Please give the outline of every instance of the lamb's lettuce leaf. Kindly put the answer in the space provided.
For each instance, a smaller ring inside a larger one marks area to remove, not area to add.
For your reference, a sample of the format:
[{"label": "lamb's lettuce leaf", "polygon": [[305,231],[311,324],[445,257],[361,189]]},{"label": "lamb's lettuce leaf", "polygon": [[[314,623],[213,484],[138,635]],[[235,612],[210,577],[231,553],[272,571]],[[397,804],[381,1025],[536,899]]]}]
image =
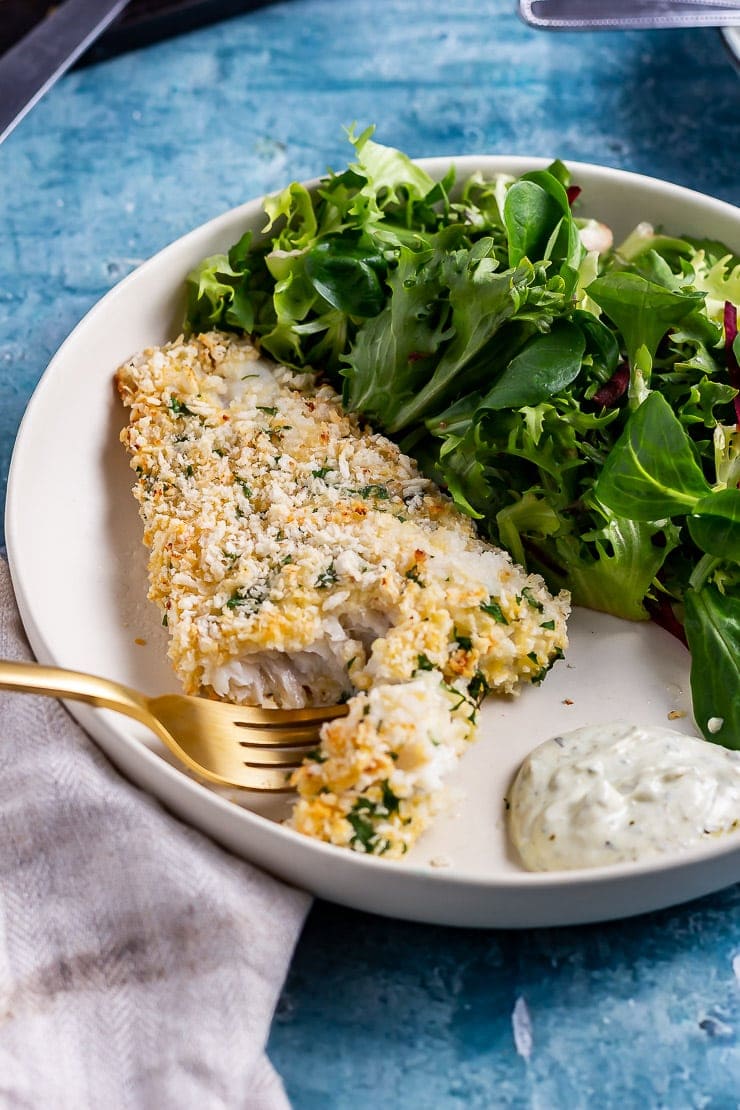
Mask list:
[{"label": "lamb's lettuce leaf", "polygon": [[740,749],[740,618],[740,592],[729,593],[720,591],[715,585],[707,584],[701,590],[688,589],[684,598],[686,635],[692,656],[691,677],[693,708],[695,719],[707,739],[734,749]]},{"label": "lamb's lettuce leaf", "polygon": [[663,396],[653,391],[631,416],[623,432],[606,459],[595,487],[597,498],[614,511],[635,520],[649,521],[684,514],[692,509],[697,501],[710,493],[711,489],[698,463],[693,449],[680,422]]}]

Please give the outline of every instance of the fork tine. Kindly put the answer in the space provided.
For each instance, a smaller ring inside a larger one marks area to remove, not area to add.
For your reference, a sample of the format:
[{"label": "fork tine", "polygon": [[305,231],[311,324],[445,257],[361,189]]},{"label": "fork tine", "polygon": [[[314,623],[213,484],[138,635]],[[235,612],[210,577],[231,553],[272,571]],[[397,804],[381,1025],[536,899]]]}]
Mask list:
[{"label": "fork tine", "polygon": [[319,743],[319,730],[317,726],[309,726],[300,729],[296,728],[288,732],[283,730],[279,733],[261,728],[248,730],[243,739],[238,738],[237,743],[243,747],[266,748],[278,746],[288,748],[304,748],[308,751]]},{"label": "fork tine", "polygon": [[[258,707],[229,705],[229,710],[233,716],[233,723],[238,727],[247,729],[257,727],[263,729],[299,730],[311,726],[316,733],[324,722],[348,714],[347,705],[340,705],[294,709],[265,709]],[[238,714],[243,715],[243,719],[238,719]]]},{"label": "fork tine", "polygon": [[298,768],[301,764],[301,760],[296,758],[293,754],[277,748],[259,750],[258,758],[250,760],[249,758],[244,759],[244,765],[251,768],[258,768],[262,767],[287,770],[292,770]]}]

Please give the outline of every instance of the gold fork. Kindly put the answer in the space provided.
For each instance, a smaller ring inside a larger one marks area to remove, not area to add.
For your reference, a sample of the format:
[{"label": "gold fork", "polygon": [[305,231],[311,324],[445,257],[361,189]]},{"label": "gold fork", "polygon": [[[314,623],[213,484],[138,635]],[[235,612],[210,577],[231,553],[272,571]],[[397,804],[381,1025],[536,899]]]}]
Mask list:
[{"label": "gold fork", "polygon": [[95,706],[120,712],[144,724],[193,772],[218,784],[258,791],[288,791],[291,773],[317,744],[322,722],[347,714],[346,705],[286,710],[239,706],[205,698],[174,694],[150,698],[127,686],[90,674],[32,663],[0,661],[0,688],[81,701]]}]

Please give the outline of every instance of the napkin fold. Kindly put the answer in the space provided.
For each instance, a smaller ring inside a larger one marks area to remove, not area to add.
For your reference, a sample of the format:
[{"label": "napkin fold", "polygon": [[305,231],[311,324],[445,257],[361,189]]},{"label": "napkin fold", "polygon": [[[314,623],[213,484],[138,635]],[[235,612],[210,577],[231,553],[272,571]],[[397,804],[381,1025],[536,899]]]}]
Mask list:
[{"label": "napkin fold", "polygon": [[[157,802],[122,778],[57,700],[0,691],[0,1105],[65,1110],[136,1108],[219,1110],[283,1110],[290,1105],[281,1082],[264,1053],[273,1012],[310,899],[231,855],[166,812]],[[6,564],[0,559],[0,659],[30,659]]]}]

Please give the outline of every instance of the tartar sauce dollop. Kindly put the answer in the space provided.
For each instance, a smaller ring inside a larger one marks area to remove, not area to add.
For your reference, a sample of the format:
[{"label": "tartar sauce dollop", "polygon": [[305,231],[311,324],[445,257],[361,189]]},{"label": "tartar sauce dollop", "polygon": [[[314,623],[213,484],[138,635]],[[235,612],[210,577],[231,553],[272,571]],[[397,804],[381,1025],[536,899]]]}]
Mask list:
[{"label": "tartar sauce dollop", "polygon": [[549,740],[537,747],[523,762],[509,794],[509,826],[511,838],[528,870],[577,869],[649,858],[695,846],[704,839],[740,830],[740,753],[663,727],[639,727],[622,721],[580,728]]}]

